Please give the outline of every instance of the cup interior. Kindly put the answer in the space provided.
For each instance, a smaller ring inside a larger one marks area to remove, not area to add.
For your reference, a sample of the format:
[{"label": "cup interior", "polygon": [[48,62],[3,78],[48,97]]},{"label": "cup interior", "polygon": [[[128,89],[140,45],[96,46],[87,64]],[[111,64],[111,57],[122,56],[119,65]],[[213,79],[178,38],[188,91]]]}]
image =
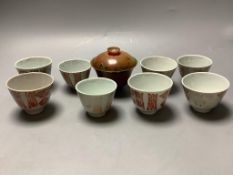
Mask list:
[{"label": "cup interior", "polygon": [[167,71],[175,69],[177,66],[177,65],[176,61],[168,57],[158,56],[152,56],[144,58],[143,58],[140,63],[142,67],[143,67],[150,70],[155,71]]},{"label": "cup interior", "polygon": [[54,80],[53,80],[52,76],[51,76],[47,74],[38,72],[39,73],[30,72],[32,73],[26,73],[18,75],[8,80],[7,85],[8,88],[15,91],[26,91],[24,92],[30,91],[42,89],[48,87],[52,84]]},{"label": "cup interior", "polygon": [[171,88],[173,84],[172,80],[168,77],[164,75],[156,73],[139,73],[141,74],[137,74],[129,78],[128,83],[129,86],[134,89],[139,91],[148,92],[158,92],[170,89]]},{"label": "cup interior", "polygon": [[212,65],[212,60],[209,58],[205,56],[201,55],[186,55],[179,57],[177,61],[178,61],[178,65],[179,64],[186,67],[192,67],[196,68],[203,67],[207,67]]},{"label": "cup interior", "polygon": [[51,58],[47,57],[37,56],[39,57],[30,57],[24,58],[20,60],[15,63],[15,67],[19,69],[34,69],[48,66],[48,65],[52,64],[52,62]]},{"label": "cup interior", "polygon": [[224,77],[220,75],[214,73],[202,72],[196,72],[198,73],[193,73],[189,74],[182,78],[182,85],[191,90],[200,92],[205,93],[215,93],[224,91],[228,89],[230,85],[229,81]]},{"label": "cup interior", "polygon": [[62,62],[59,66],[59,68],[61,71],[69,73],[80,72],[90,69],[90,63],[88,61],[84,60],[80,60],[76,59],[78,60],[69,60]]},{"label": "cup interior", "polygon": [[106,78],[89,78],[91,79],[87,79],[83,80],[76,84],[76,88],[77,92],[81,93],[81,94],[97,96],[95,95],[103,95],[108,94],[116,90],[117,86],[117,84],[113,80]]}]

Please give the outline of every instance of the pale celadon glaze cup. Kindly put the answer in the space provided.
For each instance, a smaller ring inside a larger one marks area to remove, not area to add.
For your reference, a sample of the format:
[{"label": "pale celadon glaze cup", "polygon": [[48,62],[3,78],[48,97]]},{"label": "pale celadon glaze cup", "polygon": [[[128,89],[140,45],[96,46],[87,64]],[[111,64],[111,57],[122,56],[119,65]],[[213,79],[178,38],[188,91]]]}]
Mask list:
[{"label": "pale celadon glaze cup", "polygon": [[41,72],[49,74],[51,73],[52,59],[50,57],[40,56],[33,56],[29,57],[23,58],[15,62],[15,68],[17,69],[18,73],[38,72]]},{"label": "pale celadon glaze cup", "polygon": [[227,91],[230,86],[230,82],[224,77],[215,73],[205,72],[195,72],[197,73],[192,73],[187,75],[182,78],[182,83],[185,93],[186,97],[193,109],[197,111],[202,113],[206,113],[210,111],[218,105]]},{"label": "pale celadon glaze cup", "polygon": [[166,100],[169,94],[173,84],[173,81],[168,76],[157,73],[151,73],[145,72],[147,73],[139,73],[132,76],[128,79],[128,85],[130,88],[131,97],[136,107],[143,113],[147,115],[151,115],[154,114],[165,105]]},{"label": "pale celadon glaze cup", "polygon": [[86,79],[82,80],[76,84],[75,88],[80,98],[82,104],[84,108],[90,116],[95,117],[100,117],[105,115],[106,113],[110,108],[117,88],[117,86],[116,82],[110,79],[106,78],[88,78],[90,79]]},{"label": "pale celadon glaze cup", "polygon": [[169,76],[167,77],[172,77],[172,76],[175,71],[177,67],[177,62],[173,59],[168,57],[160,56],[150,56],[142,58],[140,62],[141,68],[143,72],[153,72],[163,74]]},{"label": "pale celadon glaze cup", "polygon": [[23,73],[13,77],[8,80],[6,84],[10,93],[18,105],[29,114],[32,115],[38,114],[38,113],[42,112],[44,108],[47,104],[49,100],[50,96],[51,88],[54,81],[54,78],[50,75],[45,73],[37,72],[33,72],[29,73]]},{"label": "pale celadon glaze cup", "polygon": [[59,69],[63,77],[66,82],[70,87],[75,88],[75,85],[80,81],[89,77],[90,72],[91,68],[91,66],[88,60],[80,59],[70,59],[72,60],[67,60],[60,63],[59,65]]},{"label": "pale celadon glaze cup", "polygon": [[183,55],[177,58],[177,61],[180,73],[182,77],[190,73],[199,72],[208,72],[210,69],[213,63],[213,62],[209,57],[201,55],[189,54],[191,55]]}]

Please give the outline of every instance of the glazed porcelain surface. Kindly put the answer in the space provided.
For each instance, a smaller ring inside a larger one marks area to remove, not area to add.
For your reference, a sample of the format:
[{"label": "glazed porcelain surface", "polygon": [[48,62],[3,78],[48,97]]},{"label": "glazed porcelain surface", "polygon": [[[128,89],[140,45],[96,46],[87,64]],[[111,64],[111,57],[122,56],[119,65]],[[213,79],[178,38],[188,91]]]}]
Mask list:
[{"label": "glazed porcelain surface", "polygon": [[73,60],[69,60],[63,61],[63,62],[59,64],[59,69],[63,77],[66,82],[70,87],[74,88],[77,83],[78,82],[89,77],[90,72],[91,68],[89,61],[80,59],[71,59]]},{"label": "glazed porcelain surface", "polygon": [[211,59],[208,57],[201,55],[185,55],[178,57],[177,60],[179,66],[179,70],[182,77],[190,73],[197,72],[208,72],[211,67],[213,63]]},{"label": "glazed porcelain surface", "polygon": [[134,75],[129,78],[128,82],[129,88],[130,86],[131,97],[133,101],[136,106],[142,113],[147,114],[154,114],[160,109],[163,107],[169,94],[173,84],[173,81],[168,77],[164,75],[157,73],[140,73]]},{"label": "glazed porcelain surface", "polygon": [[129,54],[118,47],[109,47],[106,51],[93,58],[91,62],[92,65],[96,70],[103,71],[115,72],[124,71],[131,69],[135,67],[137,63],[137,60]]},{"label": "glazed porcelain surface", "polygon": [[7,81],[7,86],[12,96],[15,100],[17,104],[29,114],[31,114],[31,115],[40,113],[44,108],[48,102],[50,97],[50,92],[52,85],[54,81],[53,77],[45,73],[36,72],[33,72],[29,73],[23,73],[19,75],[13,77]]},{"label": "glazed porcelain surface", "polygon": [[31,56],[33,57],[29,57],[23,58],[21,59],[16,62],[15,63],[15,67],[19,73],[37,72],[43,72],[49,74],[51,73],[52,59],[48,57],[42,56]]},{"label": "glazed porcelain surface", "polygon": [[220,75],[214,73],[204,72],[195,72],[197,73],[192,73],[187,75],[182,78],[182,84],[187,98],[190,104],[196,111],[204,113],[207,112],[211,111],[213,108],[217,106],[227,91],[230,85],[230,82],[224,77]]},{"label": "glazed porcelain surface", "polygon": [[116,82],[110,79],[106,78],[91,78],[80,81],[76,84],[75,88],[80,98],[82,104],[89,115],[95,117],[99,117],[104,116],[106,112],[110,109],[115,93],[117,86]]},{"label": "glazed porcelain surface", "polygon": [[111,79],[117,82],[118,86],[118,87],[122,87],[127,84],[127,81],[133,69],[137,64],[137,60],[129,54],[118,47],[109,47],[106,52],[104,52],[92,59],[91,64],[96,71],[98,76],[101,77],[106,77]]},{"label": "glazed porcelain surface", "polygon": [[151,72],[160,73],[166,75],[170,77],[172,77],[173,73],[174,73],[177,67],[177,62],[171,58],[162,56],[150,56],[148,57],[142,58],[140,62],[141,67],[143,72]]}]

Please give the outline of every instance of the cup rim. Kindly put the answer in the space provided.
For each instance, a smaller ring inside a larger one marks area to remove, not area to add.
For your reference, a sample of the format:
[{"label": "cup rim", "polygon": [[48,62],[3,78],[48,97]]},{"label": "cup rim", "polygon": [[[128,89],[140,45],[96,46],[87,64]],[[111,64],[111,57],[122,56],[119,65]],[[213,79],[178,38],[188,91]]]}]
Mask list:
[{"label": "cup rim", "polygon": [[[140,61],[140,63],[141,67],[142,67],[151,71],[166,72],[171,71],[176,69],[178,65],[176,61],[177,60],[175,60],[170,57],[158,55],[150,55],[152,56],[147,56],[142,58]],[[144,65],[143,62],[144,61],[148,59],[149,59],[151,58],[159,58],[166,59],[174,63],[175,63],[175,67],[174,65],[173,68],[165,70],[158,70],[152,69]]]},{"label": "cup rim", "polygon": [[[177,60],[177,64],[184,67],[191,68],[206,68],[212,66],[213,62],[214,61],[210,58],[204,55],[198,54],[185,54],[180,56],[175,60]],[[181,59],[185,57],[198,57],[209,61],[209,64],[206,66],[189,66],[185,65],[180,62],[180,58]]]},{"label": "cup rim", "polygon": [[[44,68],[52,64],[52,60],[51,57],[45,56],[27,56],[29,57],[24,57],[18,60],[14,63],[14,67],[17,69],[22,70],[36,70],[40,68]],[[18,65],[19,62],[29,59],[33,59],[34,58],[43,58],[49,60],[49,63],[44,65],[45,66],[41,66],[29,68],[23,68],[19,66]]]},{"label": "cup rim", "polygon": [[[127,82],[128,86],[131,88],[140,92],[151,93],[158,93],[169,90],[171,87],[172,89],[173,83],[173,82],[171,78],[165,75],[159,73],[151,72],[144,72],[142,73],[137,73],[131,76],[130,77]],[[137,76],[141,76],[139,75],[153,75],[160,76],[168,80],[169,80],[170,84],[171,85],[166,88],[162,90],[156,91],[149,91],[137,88],[130,84],[130,80],[135,77]]]},{"label": "cup rim", "polygon": [[[6,83],[5,83],[7,88],[12,91],[19,92],[31,92],[40,90],[45,89],[51,86],[54,82],[54,77],[49,74],[41,72],[30,72],[28,73],[23,73],[13,76],[6,81]],[[18,77],[28,75],[30,74],[37,74],[44,75],[50,78],[51,80],[51,82],[49,84],[42,87],[29,90],[25,89],[26,90],[20,90],[12,88],[8,85],[11,80]]]},{"label": "cup rim", "polygon": [[[60,71],[64,73],[80,73],[88,70],[91,69],[90,61],[86,59],[66,59],[68,60],[61,61],[58,65],[58,67],[59,71]],[[80,70],[81,71],[66,71],[62,69],[61,70],[61,65],[66,63],[70,61],[83,61],[87,63],[88,63],[88,68]]]},{"label": "cup rim", "polygon": [[[205,94],[209,94],[220,93],[225,91],[229,89],[230,85],[230,81],[225,77],[219,74],[211,72],[196,72],[188,74],[183,77],[182,76],[181,82],[183,86],[184,87],[189,90],[191,91],[200,93]],[[201,91],[191,88],[184,83],[184,80],[188,77],[196,74],[206,74],[213,75],[217,77],[219,77],[225,81],[227,82],[227,84],[226,88],[222,89],[224,90],[219,90],[211,92],[205,92]]]},{"label": "cup rim", "polygon": [[[100,96],[111,94],[112,92],[116,91],[117,87],[117,83],[113,80],[109,78],[101,77],[94,77],[90,78],[84,79],[78,82],[75,86],[75,90],[79,93],[83,95],[91,96],[95,97]],[[110,91],[102,94],[92,95],[94,94],[88,94],[84,92],[79,90],[78,86],[80,86],[80,84],[90,81],[94,81],[92,80],[101,80],[108,81],[114,84],[114,88]]]}]

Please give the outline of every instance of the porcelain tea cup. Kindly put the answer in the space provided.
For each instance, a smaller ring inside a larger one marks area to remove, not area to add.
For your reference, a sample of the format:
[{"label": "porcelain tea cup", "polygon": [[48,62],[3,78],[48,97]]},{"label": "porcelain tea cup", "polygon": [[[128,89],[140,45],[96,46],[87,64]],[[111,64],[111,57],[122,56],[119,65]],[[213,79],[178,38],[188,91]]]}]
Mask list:
[{"label": "porcelain tea cup", "polygon": [[75,86],[77,83],[78,82],[89,77],[90,72],[91,68],[89,61],[80,59],[70,59],[72,60],[67,60],[60,63],[59,65],[59,69],[63,77],[66,82],[70,87],[75,88]]},{"label": "porcelain tea cup", "polygon": [[191,55],[184,55],[177,58],[177,61],[180,73],[182,77],[190,73],[197,72],[208,72],[211,67],[213,63],[213,61],[208,57],[201,55],[195,55],[189,54]]},{"label": "porcelain tea cup", "polygon": [[45,73],[37,72],[32,72],[28,73],[23,73],[13,77],[8,80],[6,84],[10,93],[18,105],[23,109],[29,114],[33,115],[42,112],[44,108],[48,102],[49,101],[51,88],[54,81],[53,77],[50,75]]},{"label": "porcelain tea cup", "polygon": [[162,74],[167,75],[167,76],[172,77],[172,76],[175,71],[177,67],[177,62],[171,58],[162,56],[148,56],[150,57],[145,57],[141,59],[140,63],[142,71],[145,72],[153,72]]},{"label": "porcelain tea cup", "polygon": [[167,76],[157,73],[151,73],[145,72],[147,73],[139,73],[134,75],[130,77],[128,81],[128,85],[130,88],[131,97],[134,103],[139,110],[143,113],[149,115],[155,114],[157,111],[163,107],[165,103],[173,84],[173,81]]},{"label": "porcelain tea cup", "polygon": [[193,109],[194,109],[199,112],[204,113],[211,111],[213,108],[217,106],[227,91],[230,85],[230,82],[224,77],[215,73],[205,72],[195,72],[197,73],[192,73],[187,75],[182,78],[182,83],[185,93],[186,97]]},{"label": "porcelain tea cup", "polygon": [[15,68],[17,69],[18,73],[38,72],[43,72],[49,74],[51,73],[52,59],[50,57],[40,56],[33,56],[29,57],[23,58],[15,62]]},{"label": "porcelain tea cup", "polygon": [[99,117],[104,116],[106,112],[110,109],[112,103],[117,87],[117,86],[116,82],[108,78],[88,78],[90,79],[86,79],[82,80],[76,84],[75,88],[80,98],[82,104],[89,115],[95,117]]}]

